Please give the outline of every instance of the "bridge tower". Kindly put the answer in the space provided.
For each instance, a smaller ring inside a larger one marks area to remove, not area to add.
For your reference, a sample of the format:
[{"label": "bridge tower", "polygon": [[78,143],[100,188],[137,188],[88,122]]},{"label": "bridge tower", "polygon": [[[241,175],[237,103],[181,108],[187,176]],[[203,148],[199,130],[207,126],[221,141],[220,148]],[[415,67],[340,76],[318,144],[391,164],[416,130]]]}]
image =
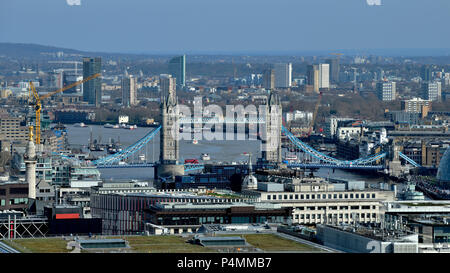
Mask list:
[{"label": "bridge tower", "polygon": [[184,175],[184,166],[178,164],[179,156],[179,128],[178,122],[179,116],[177,104],[177,99],[175,89],[169,88],[166,98],[165,94],[162,99],[161,110],[161,126],[162,124],[160,139],[160,158],[159,163],[156,169],[156,177],[172,177],[176,175]]},{"label": "bridge tower", "polygon": [[282,126],[282,107],[281,102],[278,96],[271,91],[270,92],[269,97],[265,106],[264,109],[265,126],[263,131],[262,144],[262,157],[265,162],[280,164],[282,161],[281,136]]}]

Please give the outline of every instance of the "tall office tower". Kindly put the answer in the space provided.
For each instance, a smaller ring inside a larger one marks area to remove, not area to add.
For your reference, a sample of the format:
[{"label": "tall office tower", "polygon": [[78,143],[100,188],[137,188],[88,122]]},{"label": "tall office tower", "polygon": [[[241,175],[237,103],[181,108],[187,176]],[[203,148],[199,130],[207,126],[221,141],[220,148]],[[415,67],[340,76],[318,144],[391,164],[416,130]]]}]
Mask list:
[{"label": "tall office tower", "polygon": [[273,69],[267,69],[264,71],[263,78],[263,87],[268,90],[271,90],[275,88],[275,74]]},{"label": "tall office tower", "polygon": [[331,83],[339,83],[339,78],[340,68],[339,59],[337,58],[333,59],[327,59],[326,62],[330,67],[330,79]]},{"label": "tall office tower", "polygon": [[[101,89],[101,81],[100,77],[98,77],[89,81],[88,81],[83,84],[83,101],[87,102],[98,107],[101,105],[101,96],[102,98]],[[101,73],[101,57],[92,58],[86,57],[83,60],[83,79],[93,75],[97,73]]]},{"label": "tall office tower", "polygon": [[136,78],[131,75],[130,76],[124,77],[122,80],[122,86],[121,84],[122,90],[122,105],[127,107],[132,106],[137,104],[137,96],[136,92],[137,86]]},{"label": "tall office tower", "polygon": [[396,99],[396,82],[381,82],[377,83],[377,96],[380,100],[385,101],[391,101]]},{"label": "tall office tower", "polygon": [[171,94],[173,94],[175,97],[176,95],[176,78],[172,77],[172,75],[166,74],[161,74],[160,77],[160,86],[161,96],[163,97],[167,97]]},{"label": "tall office tower", "polygon": [[186,56],[184,55],[172,58],[169,62],[169,72],[172,76],[176,78],[176,80],[177,88],[180,89],[184,88],[185,84],[185,60]]},{"label": "tall office tower", "polygon": [[428,65],[423,65],[421,69],[421,77],[424,82],[432,81],[432,71],[430,66]]},{"label": "tall office tower", "polygon": [[281,63],[274,65],[275,81],[275,87],[278,88],[287,88],[291,87],[292,81],[292,64],[290,63],[287,64]]},{"label": "tall office tower", "polygon": [[330,80],[329,82],[330,72],[330,68],[329,64],[319,64],[319,89],[322,88],[327,88],[331,87],[329,86]]},{"label": "tall office tower", "polygon": [[307,68],[307,85],[313,86],[313,91],[317,93],[319,93],[320,84],[319,77],[319,65],[308,65]]},{"label": "tall office tower", "polygon": [[441,92],[442,86],[441,82],[437,81],[433,82],[427,82],[423,83],[422,88],[423,93],[423,97],[425,100],[436,101],[441,101]]}]

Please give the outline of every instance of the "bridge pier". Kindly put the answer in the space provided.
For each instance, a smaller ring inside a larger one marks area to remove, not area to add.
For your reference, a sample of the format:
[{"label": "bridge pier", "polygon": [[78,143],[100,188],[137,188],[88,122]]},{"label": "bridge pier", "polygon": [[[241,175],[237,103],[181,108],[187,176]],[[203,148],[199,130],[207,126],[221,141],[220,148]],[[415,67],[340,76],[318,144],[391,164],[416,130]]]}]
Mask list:
[{"label": "bridge pier", "polygon": [[183,175],[184,175],[184,165],[170,164],[157,164],[155,167],[155,178],[165,178],[170,177],[172,178],[176,176]]}]

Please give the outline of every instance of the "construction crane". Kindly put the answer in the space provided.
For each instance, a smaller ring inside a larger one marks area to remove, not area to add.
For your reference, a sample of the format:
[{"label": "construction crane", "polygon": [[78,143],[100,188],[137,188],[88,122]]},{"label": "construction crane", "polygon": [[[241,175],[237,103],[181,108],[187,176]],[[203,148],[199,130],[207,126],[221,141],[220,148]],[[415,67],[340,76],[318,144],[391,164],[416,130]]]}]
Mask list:
[{"label": "construction crane", "polygon": [[318,112],[319,107],[321,102],[322,96],[322,92],[320,92],[319,95],[317,103],[316,103],[314,111],[313,116],[309,130],[307,136],[308,138],[311,135],[315,122]]},{"label": "construction crane", "polygon": [[36,134],[35,143],[37,144],[41,144],[41,115],[40,115],[42,107],[41,101],[55,94],[60,93],[64,91],[74,87],[80,84],[82,84],[90,80],[98,77],[102,75],[99,73],[92,75],[84,79],[73,83],[69,85],[49,93],[39,96],[39,95],[36,90],[33,83],[30,81],[29,86],[30,97],[32,93],[34,98],[34,102],[29,103],[35,106],[36,119],[35,124],[35,136]]}]

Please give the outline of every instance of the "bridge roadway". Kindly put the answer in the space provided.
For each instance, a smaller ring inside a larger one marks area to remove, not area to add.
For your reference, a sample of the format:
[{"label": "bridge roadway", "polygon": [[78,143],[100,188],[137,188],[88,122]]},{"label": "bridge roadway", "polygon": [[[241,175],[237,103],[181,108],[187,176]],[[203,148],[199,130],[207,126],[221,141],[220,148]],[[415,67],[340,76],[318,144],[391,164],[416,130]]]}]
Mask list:
[{"label": "bridge roadway", "polygon": [[[314,168],[312,169],[320,168],[343,169],[354,169],[375,170],[381,170],[385,168],[381,165],[337,165],[329,164],[313,163],[309,164],[301,163],[288,163],[287,166],[289,168]],[[156,163],[137,163],[133,164],[127,164],[119,165],[115,164],[103,165],[97,165],[97,168],[101,169],[112,168],[146,168],[155,167]],[[199,170],[204,168],[204,164],[185,164],[185,170],[189,171],[194,170]]]}]

